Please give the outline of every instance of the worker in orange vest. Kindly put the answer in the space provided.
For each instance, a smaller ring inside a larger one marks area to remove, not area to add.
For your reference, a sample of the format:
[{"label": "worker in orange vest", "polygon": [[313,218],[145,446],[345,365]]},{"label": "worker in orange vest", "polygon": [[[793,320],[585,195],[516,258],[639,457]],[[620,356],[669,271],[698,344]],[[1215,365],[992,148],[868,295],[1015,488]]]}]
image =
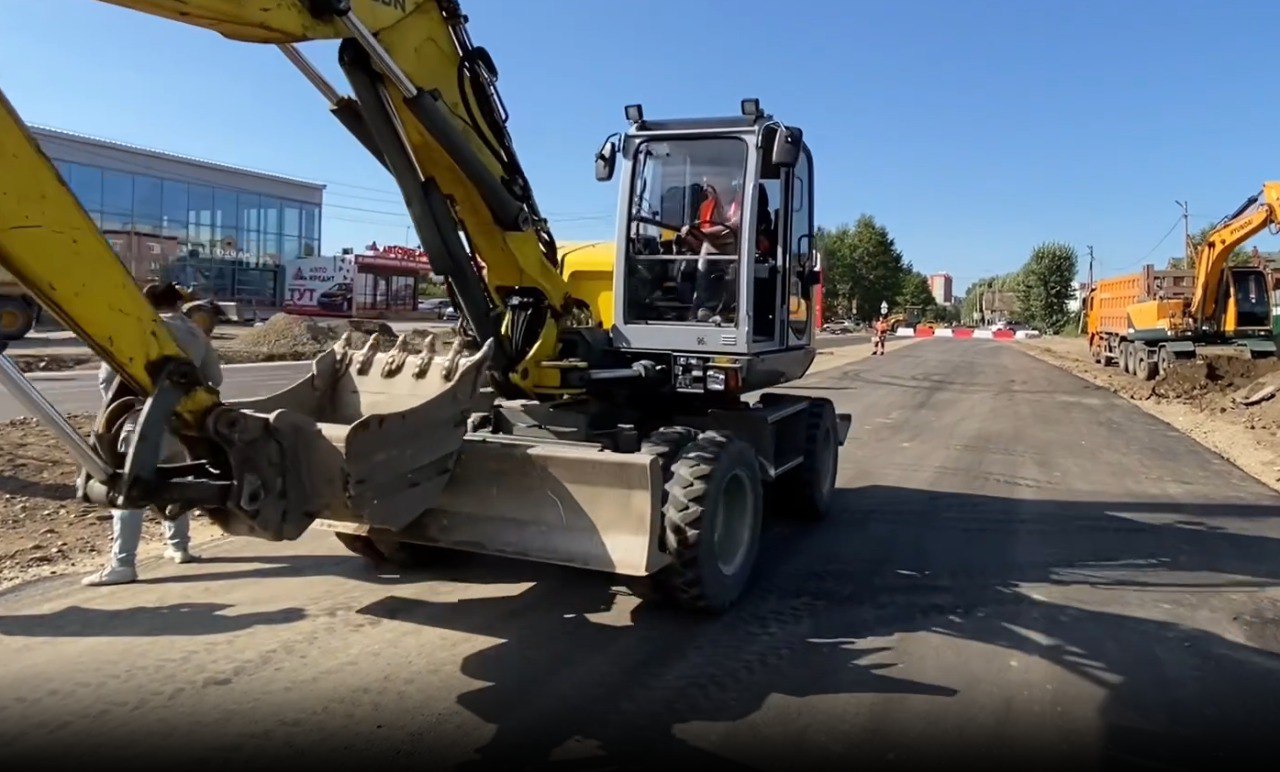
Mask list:
[{"label": "worker in orange vest", "polygon": [[873,346],[873,355],[879,355],[883,356],[885,352],[886,339],[889,328],[887,320],[884,316],[880,316],[877,320],[874,328],[875,334]]}]

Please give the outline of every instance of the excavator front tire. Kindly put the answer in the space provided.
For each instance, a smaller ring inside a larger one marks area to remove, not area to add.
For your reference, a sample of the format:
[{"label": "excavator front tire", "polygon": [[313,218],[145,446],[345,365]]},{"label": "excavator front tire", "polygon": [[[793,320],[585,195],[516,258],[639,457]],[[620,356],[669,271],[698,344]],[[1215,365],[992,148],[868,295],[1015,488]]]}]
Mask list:
[{"label": "excavator front tire", "polygon": [[663,509],[664,543],[674,562],[657,575],[668,596],[687,609],[715,613],[726,611],[745,590],[758,555],[763,518],[763,489],[756,452],[751,445],[725,432],[704,431],[678,453],[671,467],[671,476],[665,487],[665,503]]}]

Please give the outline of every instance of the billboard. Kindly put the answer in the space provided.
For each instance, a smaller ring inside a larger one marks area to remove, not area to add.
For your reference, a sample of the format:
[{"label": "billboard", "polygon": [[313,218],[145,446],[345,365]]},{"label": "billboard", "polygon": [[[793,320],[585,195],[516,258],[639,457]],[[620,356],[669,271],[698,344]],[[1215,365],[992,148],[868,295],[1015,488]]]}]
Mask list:
[{"label": "billboard", "polygon": [[285,261],[285,277],[284,310],[289,313],[334,316],[352,316],[354,309],[354,291],[355,261],[351,255],[340,255],[329,257],[300,257]]}]

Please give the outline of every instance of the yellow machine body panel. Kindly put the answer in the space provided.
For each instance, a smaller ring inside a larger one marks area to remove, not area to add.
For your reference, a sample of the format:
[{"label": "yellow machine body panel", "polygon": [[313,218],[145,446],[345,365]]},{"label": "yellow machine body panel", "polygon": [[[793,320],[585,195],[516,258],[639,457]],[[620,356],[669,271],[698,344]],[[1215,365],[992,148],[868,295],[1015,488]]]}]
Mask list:
[{"label": "yellow machine body panel", "polygon": [[612,327],[614,319],[614,274],[617,261],[617,246],[612,242],[589,242],[587,243],[561,245],[560,255],[564,277],[573,296],[589,304],[594,318],[598,320],[607,331]]}]

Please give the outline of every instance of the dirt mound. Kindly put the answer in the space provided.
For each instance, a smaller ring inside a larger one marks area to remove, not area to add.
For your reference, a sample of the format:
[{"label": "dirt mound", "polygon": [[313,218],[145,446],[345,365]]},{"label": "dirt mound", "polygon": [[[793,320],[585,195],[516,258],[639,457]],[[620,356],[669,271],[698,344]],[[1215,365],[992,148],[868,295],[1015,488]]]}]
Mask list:
[{"label": "dirt mound", "polygon": [[1223,355],[1206,355],[1194,361],[1176,363],[1151,384],[1151,396],[1182,401],[1202,400],[1207,397],[1228,396],[1249,386],[1262,377],[1280,370],[1280,360],[1274,359],[1253,360],[1241,356]]},{"label": "dirt mound", "polygon": [[345,330],[345,326],[282,313],[274,315],[263,324],[247,332],[224,348],[228,353],[242,350],[267,357],[303,359],[317,356],[335,343]]},{"label": "dirt mound", "polygon": [[[395,341],[397,335],[387,323],[367,320],[320,320],[281,313],[271,317],[268,321],[220,347],[223,363],[306,360],[318,356],[336,343],[345,332],[352,331],[352,343],[358,347],[366,344],[370,335],[378,335],[383,349],[389,348]],[[437,349],[453,340],[457,336],[453,329],[436,330],[416,329],[406,333],[411,349],[419,351],[429,337],[435,334]]]}]

